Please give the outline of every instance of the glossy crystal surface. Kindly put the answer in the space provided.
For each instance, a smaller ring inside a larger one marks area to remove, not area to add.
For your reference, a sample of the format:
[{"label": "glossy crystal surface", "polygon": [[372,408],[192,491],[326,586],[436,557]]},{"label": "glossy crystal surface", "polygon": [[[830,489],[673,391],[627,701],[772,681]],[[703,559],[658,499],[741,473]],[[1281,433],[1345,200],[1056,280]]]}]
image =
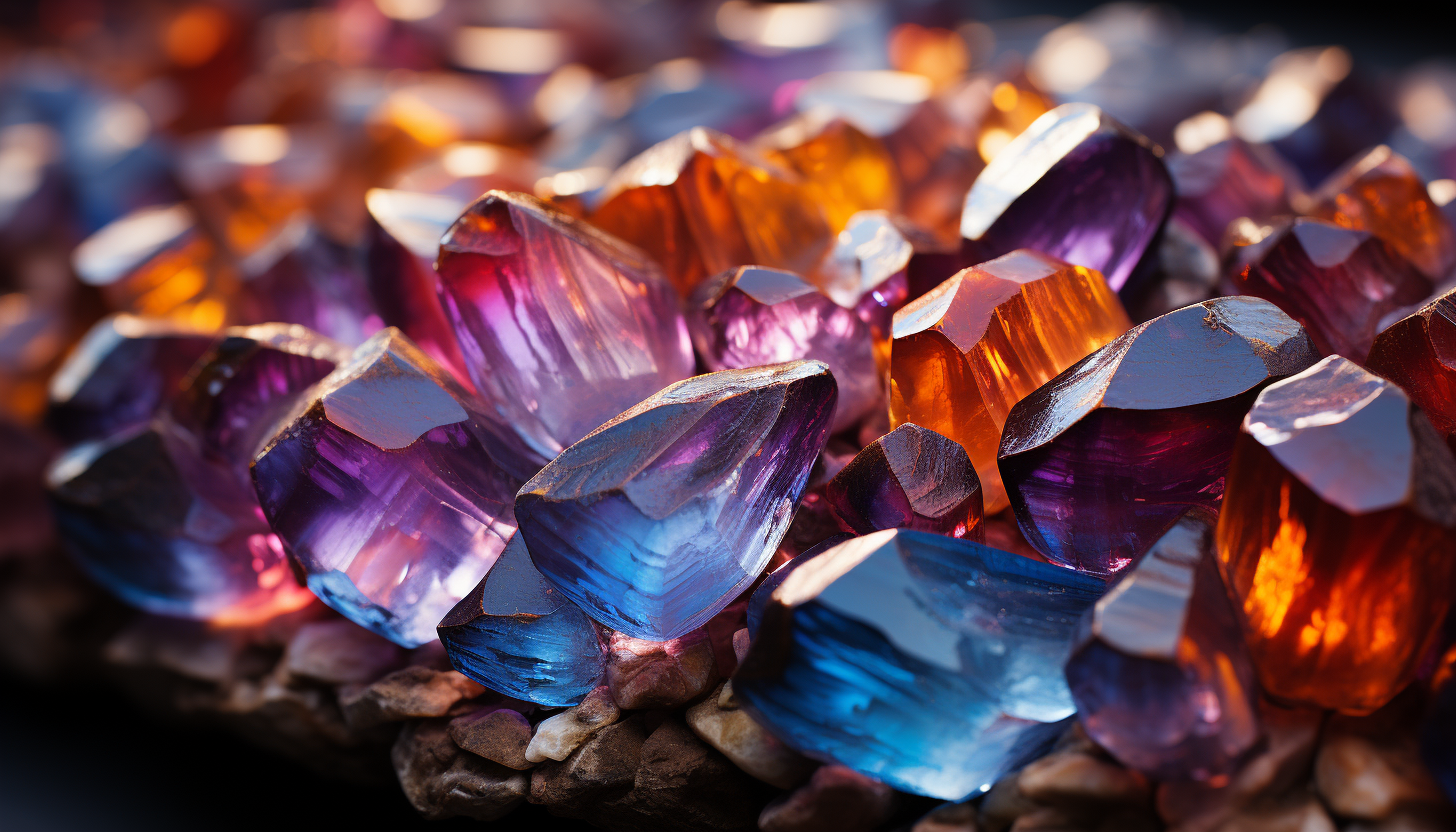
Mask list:
[{"label": "glossy crystal surface", "polygon": [[535,565],[553,586],[598,622],[633,637],[660,641],[675,638],[703,624],[758,578],[787,529],[814,462],[826,442],[836,398],[834,378],[823,363],[803,361],[744,370],[724,370],[674,384],[634,406],[562,453],[520,490],[515,513]]},{"label": "glossy crystal surface", "polygon": [[1373,372],[1397,383],[1423,411],[1439,431],[1448,437],[1456,433],[1456,293],[1447,292],[1414,312],[1393,322],[1375,337],[1365,366]]},{"label": "glossy crystal surface", "polygon": [[1054,563],[1098,575],[1117,573],[1151,546],[1190,507],[1217,511],[1238,426],[1260,389],[1269,382],[1297,373],[1314,364],[1319,356],[1300,325],[1269,302],[1247,297],[1228,297],[1197,303],[1138,325],[1038,388],[1012,408],[1001,437],[998,466],[1019,526],[1029,542]]},{"label": "glossy crystal surface", "polygon": [[1237,138],[1229,138],[1192,153],[1171,155],[1167,163],[1177,195],[1173,216],[1180,218],[1210,245],[1219,246],[1230,221],[1247,217],[1259,223],[1287,210],[1285,179],[1266,158],[1266,154]]},{"label": "glossy crystal surface", "polygon": [[890,367],[890,424],[913,422],[957,441],[965,447],[980,479],[987,515],[1008,505],[996,465],[996,453],[1004,421],[1015,403],[1071,365],[1127,330],[1131,323],[1116,296],[1097,272],[1030,251],[1017,251],[956,274],[929,293],[895,313]]},{"label": "glossy crystal surface", "polygon": [[325,237],[311,221],[297,215],[281,225],[239,262],[246,285],[245,300],[240,302],[241,320],[255,322],[283,322],[300,324],[351,347],[359,344],[383,326],[355,252]]},{"label": "glossy crystal surface", "polygon": [[848,541],[798,566],[772,593],[747,656],[733,679],[734,694],[770,732],[803,753],[850,767],[904,790],[946,799],[965,798],[1044,750],[1075,711],[1062,672],[1079,619],[1104,590],[1102,581],[968,541],[896,529]]},{"label": "glossy crystal surface", "polygon": [[798,114],[757,136],[751,145],[771,161],[800,175],[811,198],[823,208],[830,230],[836,233],[844,228],[852,215],[863,210],[895,211],[900,205],[900,182],[893,158],[881,142],[828,110],[822,109]]},{"label": "glossy crystal surface", "polygon": [[658,269],[639,251],[529,196],[492,191],[473,204],[443,237],[438,265],[438,286],[476,390],[538,454],[550,458],[623,410],[693,372],[692,349],[677,297]]},{"label": "glossy crystal surface", "polygon": [[846,529],[859,535],[886,529],[903,528],[983,541],[981,485],[963,447],[953,440],[909,422],[898,427],[868,445],[827,484],[826,497],[836,517]]}]

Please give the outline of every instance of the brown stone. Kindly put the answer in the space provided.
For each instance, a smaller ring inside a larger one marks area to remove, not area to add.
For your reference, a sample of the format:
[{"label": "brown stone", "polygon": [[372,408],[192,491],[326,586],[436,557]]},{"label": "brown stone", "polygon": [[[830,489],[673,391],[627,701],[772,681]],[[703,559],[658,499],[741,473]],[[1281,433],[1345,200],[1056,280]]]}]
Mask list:
[{"label": "brown stone", "polygon": [[723,754],[745,772],[771,785],[784,789],[792,788],[808,777],[815,764],[785,745],[756,722],[733,701],[730,683],[723,683],[715,693],[687,710],[686,723],[698,737]]},{"label": "brown stone", "polygon": [[450,738],[447,724],[436,719],[406,725],[390,753],[402,789],[413,807],[428,819],[435,820],[458,816],[488,821],[503,817],[524,800],[529,789],[529,776],[462,752]]},{"label": "brown stone", "polygon": [[717,680],[717,664],[711,642],[705,629],[699,628],[679,638],[664,642],[656,642],[613,633],[610,641],[607,682],[616,703],[623,709],[678,708],[706,693]]},{"label": "brown stone", "polygon": [[373,681],[404,662],[405,652],[402,648],[346,619],[335,619],[307,623],[301,627],[289,642],[282,664],[290,675],[333,684],[362,683]]},{"label": "brown stone", "polygon": [[896,795],[891,787],[843,766],[827,765],[818,769],[805,785],[766,807],[759,818],[759,828],[764,832],[869,832],[887,821],[895,809]]},{"label": "brown stone", "polygon": [[1316,789],[1334,815],[1377,822],[1391,817],[1403,809],[1420,809],[1450,810],[1446,800],[1421,759],[1417,737],[1416,717],[1420,712],[1420,704],[1411,694],[1399,698],[1380,711],[1367,717],[1334,716],[1327,723],[1315,758],[1314,781]]},{"label": "brown stone", "polygon": [[969,803],[945,803],[926,814],[912,827],[911,832],[976,832],[980,829],[976,807]]},{"label": "brown stone", "polygon": [[1072,751],[1049,754],[1027,765],[1018,776],[1018,785],[1023,795],[1034,801],[1058,807],[1071,808],[1114,805],[1134,805],[1146,802],[1151,794],[1148,782],[1143,775],[1086,753]]},{"label": "brown stone", "polygon": [[532,729],[527,718],[518,711],[504,708],[493,710],[482,710],[453,719],[449,726],[449,736],[462,749],[512,769],[523,770],[531,768],[534,764],[526,759],[525,752],[531,738]]},{"label": "brown stone", "polygon": [[410,666],[394,672],[365,687],[340,689],[339,697],[344,716],[350,727],[361,728],[412,718],[445,716],[461,700],[481,695],[485,688],[455,671],[441,671],[419,666]]},{"label": "brown stone", "polygon": [[1309,797],[1278,805],[1246,810],[1236,814],[1217,828],[1217,832],[1335,832],[1336,827],[1318,800]]},{"label": "brown stone", "polygon": [[607,726],[590,737],[562,762],[546,761],[532,770],[530,802],[548,806],[554,815],[575,818],[589,819],[601,804],[623,797],[632,787],[647,734],[643,716],[636,715],[626,720]]}]

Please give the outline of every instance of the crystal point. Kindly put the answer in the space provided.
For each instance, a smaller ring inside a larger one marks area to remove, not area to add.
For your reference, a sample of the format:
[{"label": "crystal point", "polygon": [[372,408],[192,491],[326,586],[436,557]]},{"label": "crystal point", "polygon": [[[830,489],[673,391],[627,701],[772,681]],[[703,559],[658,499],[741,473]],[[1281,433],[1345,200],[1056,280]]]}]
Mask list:
[{"label": "crystal point", "polygon": [[981,541],[983,537],[980,484],[966,451],[959,443],[912,423],[906,423],[872,442],[830,481],[825,494],[840,524],[858,535],[885,529],[904,528]]}]

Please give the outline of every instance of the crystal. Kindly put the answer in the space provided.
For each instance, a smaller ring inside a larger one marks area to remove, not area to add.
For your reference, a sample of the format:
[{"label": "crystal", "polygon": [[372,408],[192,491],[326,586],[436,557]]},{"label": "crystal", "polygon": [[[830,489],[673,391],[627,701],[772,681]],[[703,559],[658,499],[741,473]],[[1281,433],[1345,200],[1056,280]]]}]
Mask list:
[{"label": "crystal", "polygon": [[602,229],[646,250],[661,264],[672,283],[685,298],[707,277],[743,265],[761,265],[805,274],[812,270],[831,243],[831,231],[825,216],[798,175],[764,159],[744,145],[716,131],[697,127],[661,142],[623,165],[605,185],[603,201],[591,219]]},{"label": "crystal", "polygon": [[1097,272],[1029,251],[1017,251],[956,274],[934,290],[895,313],[890,376],[890,413],[892,426],[910,421],[955,440],[966,448],[982,486],[986,515],[997,512],[1009,505],[995,463],[996,449],[1007,414],[1015,403],[1071,365],[1127,330],[1130,324],[1119,300]]},{"label": "crystal", "polygon": [[815,545],[810,547],[768,571],[756,588],[752,592],[746,608],[746,628],[750,635],[756,635],[762,620],[763,613],[773,592],[788,576],[797,567],[812,560],[815,556],[855,537],[854,535],[844,532],[835,532]]},{"label": "crystal", "polygon": [[1101,272],[1113,289],[1125,294],[1138,287],[1129,285],[1134,270],[1173,207],[1174,185],[1156,145],[1087,104],[1064,104],[1042,116],[991,161],[967,194],[961,221],[964,262],[978,263],[1020,248],[1032,249]]},{"label": "crystal", "polygon": [[1177,153],[1169,157],[1167,163],[1177,194],[1173,216],[1182,219],[1210,245],[1219,246],[1230,222],[1245,216],[1261,223],[1277,214],[1287,212],[1286,185],[1274,163],[1265,159],[1265,152],[1236,138],[1229,138],[1192,153]]},{"label": "crystal", "polygon": [[1176,215],[1168,219],[1157,245],[1147,253],[1149,273],[1146,289],[1126,308],[1134,322],[1143,322],[1191,304],[1206,300],[1216,295],[1221,273],[1221,264],[1216,250]]},{"label": "crystal", "polygon": [[1268,301],[1230,296],[1192,305],[1136,326],[1019,401],[1007,416],[998,455],[1000,473],[1021,530],[1032,545],[1054,563],[1098,575],[1116,574],[1146,550],[1190,507],[1217,511],[1234,441],[1244,415],[1264,385],[1311,367],[1319,358],[1302,327]]},{"label": "crystal", "polygon": [[752,369],[718,371],[671,385],[618,416],[566,450],[521,489],[516,501],[516,517],[535,565],[553,586],[598,622],[635,638],[664,641],[681,636],[703,624],[757,579],[783,537],[816,458],[825,445],[836,397],[834,378],[824,363],[801,361]]},{"label": "crystal", "polygon": [[847,308],[863,304],[868,308],[860,315],[884,329],[887,339],[891,315],[907,298],[906,271],[915,251],[914,245],[894,217],[882,211],[861,211],[852,216],[837,237],[834,245],[812,275],[812,279],[828,296]]},{"label": "crystal", "polygon": [[1229,469],[1217,537],[1221,570],[1243,618],[1244,629],[1264,690],[1278,697],[1356,713],[1376,710],[1409,683],[1450,606],[1449,582],[1456,576],[1456,566],[1446,555],[1456,544],[1456,459],[1426,418],[1397,386],[1333,355],[1302,373],[1269,386],[1259,395],[1244,422]]},{"label": "crystal", "polygon": [[832,430],[836,432],[852,426],[883,401],[872,327],[853,310],[842,307],[793,273],[749,266],[722,273],[702,283],[689,300],[688,327],[705,366],[711,370],[748,368],[798,359],[817,359],[828,365],[838,385],[839,397]]},{"label": "crystal", "polygon": [[96,323],[74,349],[51,380],[46,424],[64,443],[71,444],[102,438],[146,424],[163,404],[174,395],[194,364],[217,339],[214,333],[171,321],[146,319],[119,313]]},{"label": "crystal", "polygon": [[1383,240],[1435,282],[1444,279],[1456,263],[1456,229],[1432,200],[1422,179],[1406,159],[1382,144],[1351,160],[1345,167],[1331,175],[1300,207],[1302,213],[1348,228],[1369,232]]},{"label": "crystal", "polygon": [[1066,677],[1081,722],[1091,738],[1125,764],[1160,780],[1211,780],[1228,775],[1260,738],[1257,683],[1236,615],[1223,588],[1214,548],[1212,517],[1195,510],[1183,516],[1084,616],[1078,642],[1066,664]]},{"label": "crystal", "polygon": [[677,297],[658,271],[640,252],[526,195],[492,191],[473,204],[443,238],[437,272],[441,296],[476,389],[538,454],[549,459],[621,411],[693,372],[692,348]]},{"label": "crystal", "polygon": [[825,492],[833,512],[846,529],[859,535],[885,529],[903,528],[983,541],[981,486],[966,451],[959,443],[912,423],[905,423],[870,444],[830,481]]},{"label": "crystal", "polygon": [[538,463],[516,448],[514,435],[496,423],[451,376],[398,331],[388,327],[356,349],[351,359],[315,387],[264,445],[253,463],[253,479],[266,518],[320,599],[350,619],[402,645],[415,646],[434,640],[436,623],[480,582],[515,530],[510,508],[517,488]]},{"label": "crystal", "polygon": [[1267,298],[1304,324],[1316,346],[1325,354],[1337,353],[1358,362],[1365,360],[1381,319],[1389,313],[1430,296],[1434,284],[1392,246],[1366,231],[1353,230],[1318,219],[1294,218],[1263,226],[1239,221],[1230,230],[1229,293]]},{"label": "crystal", "polygon": [[845,120],[823,109],[798,114],[766,131],[753,141],[752,146],[771,161],[800,175],[811,198],[822,207],[831,231],[836,233],[844,228],[853,214],[865,210],[896,211],[900,205],[899,181],[894,161],[883,144]]},{"label": "crystal", "polygon": [[808,756],[840,763],[903,790],[951,800],[966,798],[1040,753],[1064,728],[1074,709],[1062,672],[1080,617],[1105,589],[1100,580],[963,540],[907,530],[887,530],[843,543],[794,570],[772,593],[748,653],[732,682],[736,698],[773,734]]},{"label": "crystal", "polygon": [[324,237],[315,225],[297,214],[281,225],[240,262],[240,270],[246,283],[243,319],[257,322],[271,321],[300,324],[349,346],[357,346],[383,325],[354,252]]},{"label": "crystal", "polygon": [[441,620],[437,629],[453,668],[499,693],[552,708],[576,705],[603,682],[607,659],[593,621],[548,584],[534,566],[520,534],[513,535],[482,581]]},{"label": "crystal", "polygon": [[1365,365],[1370,371],[1396,382],[1422,410],[1441,433],[1449,438],[1456,433],[1456,290],[1441,295],[1414,312],[1393,322],[1375,337]]}]

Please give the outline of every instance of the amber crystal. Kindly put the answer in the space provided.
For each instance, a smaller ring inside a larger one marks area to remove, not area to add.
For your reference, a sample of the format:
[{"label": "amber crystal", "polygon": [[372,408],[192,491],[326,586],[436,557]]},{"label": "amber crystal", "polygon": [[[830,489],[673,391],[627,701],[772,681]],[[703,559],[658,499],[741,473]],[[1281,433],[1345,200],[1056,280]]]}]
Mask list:
[{"label": "amber crystal", "polygon": [[852,215],[861,210],[898,210],[900,202],[900,186],[893,159],[880,141],[826,110],[819,109],[797,115],[766,131],[754,140],[753,145],[770,160],[803,176],[806,189],[823,210],[832,230],[838,232],[844,228]]},{"label": "amber crystal", "polygon": [[892,426],[913,422],[957,441],[967,450],[982,485],[987,515],[1009,505],[995,464],[1001,431],[1013,405],[1045,382],[1128,329],[1131,324],[1120,302],[1097,271],[1020,249],[957,274],[895,314],[891,357],[890,412]]},{"label": "amber crystal", "polygon": [[591,218],[598,227],[646,250],[657,259],[678,291],[687,297],[704,278],[741,265],[756,264],[808,274],[831,244],[832,236],[825,216],[800,176],[762,158],[746,146],[716,131],[697,127],[659,143],[623,165],[604,186],[604,202]]},{"label": "amber crystal", "polygon": [[1397,383],[1426,414],[1438,430],[1449,437],[1456,433],[1456,290],[1440,296],[1415,312],[1392,323],[1376,337],[1366,362],[1368,369]]},{"label": "amber crystal", "polygon": [[1456,230],[1431,198],[1421,177],[1404,157],[1381,145],[1358,157],[1328,179],[1302,206],[1302,212],[1349,228],[1368,231],[1385,241],[1434,280],[1443,279],[1456,262]]},{"label": "amber crystal", "polygon": [[1265,388],[1244,420],[1227,478],[1217,537],[1220,568],[1242,616],[1246,637],[1264,689],[1274,696],[1354,713],[1377,710],[1410,682],[1448,610],[1456,563],[1449,555],[1456,546],[1456,460],[1429,421],[1396,385],[1333,355],[1304,372]]}]

